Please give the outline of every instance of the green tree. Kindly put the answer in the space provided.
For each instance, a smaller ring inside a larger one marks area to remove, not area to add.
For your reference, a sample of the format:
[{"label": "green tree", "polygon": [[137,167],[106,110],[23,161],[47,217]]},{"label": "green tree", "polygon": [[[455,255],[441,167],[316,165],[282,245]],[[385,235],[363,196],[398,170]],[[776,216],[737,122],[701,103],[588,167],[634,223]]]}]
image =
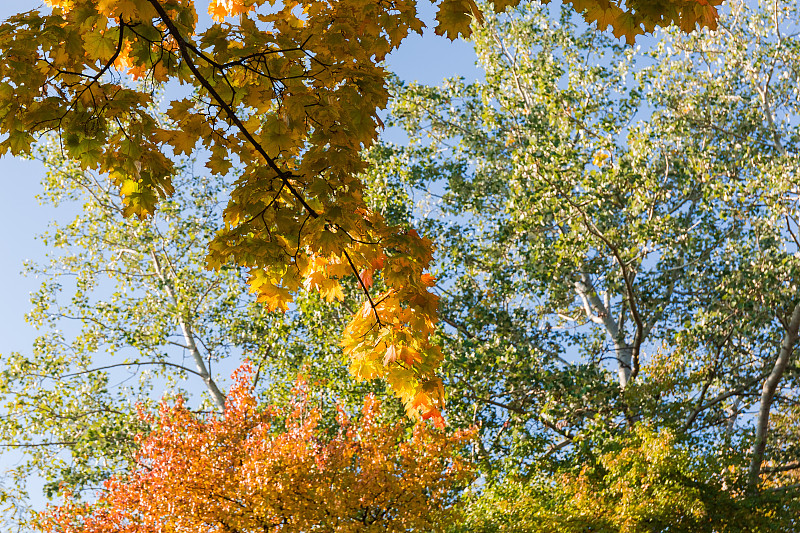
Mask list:
[{"label": "green tree", "polygon": [[778,473],[798,469],[798,440],[792,423],[798,395],[797,337],[800,312],[796,181],[799,152],[797,5],[788,1],[777,6],[731,4],[718,32],[666,33],[649,53],[622,46],[577,24],[568,9],[557,19],[547,9],[528,4],[509,15],[489,16],[472,37],[487,79],[469,85],[455,78],[438,87],[397,84],[391,124],[403,127],[410,139],[409,146],[385,145],[375,150],[372,181],[422,201],[405,213],[423,233],[436,236],[438,279],[450,420],[460,424],[481,423],[481,452],[487,471],[522,478],[569,472],[600,461],[608,446],[644,422],[655,432],[665,429],[695,458],[720,456],[717,471],[730,495],[755,499],[778,493],[796,513],[796,487],[774,483]]},{"label": "green tree", "polygon": [[620,438],[607,441],[594,460],[571,472],[561,472],[554,476],[535,476],[529,480],[511,479],[491,486],[471,506],[460,532],[564,532],[641,533],[673,531],[686,533],[792,531],[792,516],[796,516],[796,510],[785,509],[783,499],[775,496],[746,501],[724,484],[724,478],[718,475],[720,465],[714,457],[698,456],[688,447],[680,445],[667,429],[657,433],[640,425],[633,431]]}]

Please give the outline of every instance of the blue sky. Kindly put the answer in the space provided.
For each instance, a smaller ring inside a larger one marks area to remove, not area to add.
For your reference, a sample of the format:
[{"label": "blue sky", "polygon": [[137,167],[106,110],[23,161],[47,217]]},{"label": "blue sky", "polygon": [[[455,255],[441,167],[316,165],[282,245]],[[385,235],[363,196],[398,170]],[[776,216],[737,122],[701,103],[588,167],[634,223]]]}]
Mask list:
[{"label": "blue sky", "polygon": [[[21,160],[7,155],[0,159],[0,219],[0,319],[0,356],[15,351],[28,351],[37,332],[24,322],[24,315],[30,307],[29,295],[42,281],[34,278],[22,276],[21,271],[26,260],[43,260],[47,249],[35,237],[44,232],[49,222],[57,218],[67,220],[75,213],[66,209],[41,206],[35,196],[41,191],[39,183],[44,174],[44,168],[37,162]],[[423,18],[429,26],[423,37],[414,35],[408,38],[403,45],[389,60],[389,67],[405,80],[437,85],[443,78],[459,75],[469,79],[480,77],[481,72],[475,65],[475,57],[471,46],[464,42],[452,42],[433,34],[432,9],[427,1],[423,0],[419,3]],[[19,12],[42,7],[44,2],[37,0],[0,1],[0,20]]]}]

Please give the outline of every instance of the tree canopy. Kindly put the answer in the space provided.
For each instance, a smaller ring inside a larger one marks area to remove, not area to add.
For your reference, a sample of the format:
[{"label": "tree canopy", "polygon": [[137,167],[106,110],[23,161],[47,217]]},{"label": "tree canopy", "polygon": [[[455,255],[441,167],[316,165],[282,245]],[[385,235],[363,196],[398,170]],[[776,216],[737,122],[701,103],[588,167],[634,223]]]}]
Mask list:
[{"label": "tree canopy", "polygon": [[459,515],[454,505],[458,489],[471,479],[471,472],[456,453],[468,434],[456,434],[449,438],[435,433],[425,425],[417,425],[412,439],[404,440],[401,424],[378,422],[379,404],[373,396],[365,399],[361,416],[352,421],[341,411],[332,437],[319,427],[320,413],[310,405],[307,384],[297,383],[292,400],[284,411],[273,408],[261,411],[252,392],[252,369],[246,365],[238,370],[222,416],[200,420],[180,403],[160,405],[159,415],[148,419],[156,428],[141,442],[134,466],[123,476],[109,480],[100,501],[89,507],[74,503],[53,509],[36,525],[42,531],[57,533],[140,531],[233,531],[241,533],[271,531],[303,532],[320,528],[334,532],[373,532],[441,531]]},{"label": "tree canopy", "polygon": [[[787,509],[796,509],[796,486],[786,473],[797,469],[797,202],[798,143],[797,7],[791,1],[778,7],[732,4],[719,32],[665,33],[649,53],[625,48],[576,24],[567,9],[559,20],[536,5],[488,18],[472,37],[487,79],[469,84],[454,78],[437,87],[398,83],[390,122],[407,132],[409,144],[380,146],[372,179],[401,197],[418,199],[418,209],[407,213],[440,250],[435,274],[442,294],[441,310],[451,421],[482,420],[482,452],[490,470],[516,478],[538,499],[560,506],[574,495],[555,496],[546,488],[563,474],[590,493],[607,491],[620,459],[641,445],[632,429],[643,425],[674,448],[669,454],[688,453],[720,477],[729,491],[756,499],[785,494]],[[502,490],[484,509],[497,515],[505,499]],[[600,510],[622,497],[618,487],[607,502],[594,501]],[[524,504],[507,519],[514,526],[522,515]],[[685,504],[671,499],[665,510]]]},{"label": "tree canopy", "polygon": [[[341,279],[354,275],[364,292],[364,301],[344,331],[343,343],[357,378],[385,377],[412,415],[441,419],[442,387],[436,372],[443,355],[431,338],[437,319],[437,296],[429,290],[435,280],[426,272],[432,259],[429,239],[391,225],[365,204],[359,173],[367,168],[361,152],[374,143],[389,96],[382,60],[411,32],[423,30],[413,0],[392,2],[348,1],[269,2],[264,0],[212,0],[207,9],[216,22],[206,29],[198,28],[195,2],[187,0],[51,0],[51,13],[29,12],[10,17],[0,28],[0,135],[0,153],[27,154],[37,136],[50,132],[57,134],[61,149],[83,169],[108,173],[124,197],[126,215],[143,217],[152,213],[158,200],[174,195],[175,164],[169,156],[205,151],[211,172],[225,176],[235,162],[243,169],[231,185],[224,226],[208,243],[207,266],[218,269],[230,263],[250,270],[250,285],[270,309],[287,309],[299,288],[318,290],[330,300],[342,298]],[[572,7],[603,29],[610,25],[628,40],[659,25],[678,23],[686,29],[716,24],[716,3],[705,0],[620,3],[604,0],[575,2]],[[470,34],[469,22],[484,18],[473,0],[444,0],[438,4],[436,32],[453,37]],[[155,113],[152,95],[156,86],[185,85],[183,94],[170,99],[166,121]],[[371,286],[377,271],[385,284],[379,292]],[[517,3],[503,1],[493,5],[500,12]]]},{"label": "tree canopy", "polygon": [[[438,31],[455,37],[460,12],[486,76],[475,83],[453,78],[433,88],[393,79],[378,63],[407,32],[421,29],[412,3],[320,3],[284,4],[216,2],[212,28],[196,31],[191,2],[61,2],[50,15],[23,14],[0,31],[7,83],[2,110],[29,136],[52,130],[53,145],[38,145],[51,170],[45,186],[52,200],[76,199],[87,207],[78,219],[55,228],[49,240],[65,253],[33,271],[47,275],[30,318],[44,330],[32,353],[7,356],[0,385],[9,415],[1,424],[9,442],[28,447],[30,462],[16,473],[41,472],[53,493],[59,485],[74,491],[76,500],[50,514],[52,528],[75,518],[105,521],[102,509],[77,502],[96,482],[115,476],[103,505],[139,514],[132,502],[147,490],[133,435],[164,444],[156,418],[137,418],[135,403],[148,411],[148,387],[164,382],[187,403],[161,409],[182,422],[169,430],[198,441],[229,417],[220,410],[244,389],[228,390],[223,377],[246,354],[254,364],[254,404],[292,404],[288,384],[298,372],[322,383],[319,414],[303,438],[301,463],[314,470],[308,451],[344,443],[335,405],[353,417],[365,391],[383,395],[386,382],[403,402],[383,405],[440,422],[444,389],[448,396],[446,433],[418,427],[436,438],[475,426],[476,439],[459,453],[482,474],[472,493],[452,491],[467,518],[452,523],[451,531],[792,531],[798,526],[798,431],[798,196],[798,9],[794,1],[765,5],[732,2],[709,29],[684,34],[687,26],[660,31],[649,51],[630,47],[585,25],[574,3],[559,7],[528,2],[484,7],[441,1]],[[387,125],[403,129],[408,143],[377,142],[378,108],[389,105]],[[99,23],[113,37],[104,57],[85,52]],[[84,36],[58,61],[54,41],[71,33]],[[146,6],[151,18],[113,17],[119,6]],[[56,330],[61,320],[79,320],[81,333],[71,339]],[[10,72],[12,61],[38,65],[39,74]],[[113,385],[122,369],[139,381],[125,389]],[[277,422],[264,446],[287,437]],[[346,367],[367,382],[355,385],[345,378]],[[156,87],[166,89],[168,105],[160,106]],[[352,482],[345,460],[334,468]],[[252,305],[248,286],[265,305]],[[224,480],[247,485],[241,473]],[[319,508],[338,497],[326,491]]]},{"label": "tree canopy", "polygon": [[[123,197],[108,176],[82,170],[46,143],[35,152],[49,170],[43,182],[42,201],[64,207],[74,204],[78,213],[74,218],[54,222],[42,240],[50,248],[48,262],[27,264],[27,273],[43,279],[40,287],[32,296],[33,307],[26,319],[41,333],[28,353],[3,354],[0,376],[2,445],[24,450],[26,459],[4,474],[9,497],[32,475],[43,477],[45,492],[52,497],[64,485],[77,497],[111,475],[124,471],[136,447],[133,437],[147,429],[138,418],[136,406],[151,407],[161,394],[182,395],[195,410],[221,412],[227,395],[227,377],[244,356],[255,366],[254,386],[263,401],[281,405],[288,400],[290,385],[301,371],[309,381],[327,383],[317,391],[315,400],[326,417],[335,404],[354,413],[367,392],[383,393],[384,387],[374,382],[351,383],[338,339],[349,309],[358,303],[358,288],[352,279],[344,284],[345,305],[332,307],[320,293],[301,293],[290,312],[272,313],[249,294],[244,270],[229,267],[213,273],[203,268],[207,239],[213,235],[224,206],[224,179],[198,171],[191,160],[181,161],[174,196],[161,202],[152,216],[142,220],[125,218]],[[398,416],[403,412],[391,403],[382,410]]]}]

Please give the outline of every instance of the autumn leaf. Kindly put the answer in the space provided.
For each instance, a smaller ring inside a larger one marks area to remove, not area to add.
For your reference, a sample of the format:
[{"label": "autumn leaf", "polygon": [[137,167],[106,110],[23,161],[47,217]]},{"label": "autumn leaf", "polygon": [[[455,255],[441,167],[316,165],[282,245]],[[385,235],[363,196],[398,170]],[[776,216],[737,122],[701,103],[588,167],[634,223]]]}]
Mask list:
[{"label": "autumn leaf", "polygon": [[584,17],[588,23],[596,22],[598,30],[605,31],[609,26],[615,28],[624,12],[617,6],[610,2],[606,3],[601,1],[595,4],[585,12]]},{"label": "autumn leaf", "polygon": [[90,32],[83,36],[86,51],[89,57],[93,59],[99,59],[103,61],[107,61],[115,54],[119,32],[119,28],[113,28],[106,31],[98,31]]},{"label": "autumn leaf", "polygon": [[373,286],[373,269],[363,269],[360,274],[360,279],[363,285],[368,289]]}]

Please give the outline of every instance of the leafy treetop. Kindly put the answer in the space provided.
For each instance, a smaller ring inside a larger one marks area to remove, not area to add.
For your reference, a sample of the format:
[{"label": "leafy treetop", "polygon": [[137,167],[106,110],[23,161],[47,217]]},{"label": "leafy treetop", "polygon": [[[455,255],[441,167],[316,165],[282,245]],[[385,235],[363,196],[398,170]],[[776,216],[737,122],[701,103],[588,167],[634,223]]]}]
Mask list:
[{"label": "leafy treetop", "polygon": [[308,387],[299,381],[288,409],[258,409],[252,388],[252,368],[245,364],[234,376],[235,383],[228,396],[224,416],[201,420],[180,403],[162,403],[158,416],[143,415],[156,429],[142,441],[136,464],[126,476],[108,480],[105,492],[96,505],[83,505],[70,501],[43,514],[36,528],[45,532],[170,531],[309,531],[324,523],[326,531],[441,531],[457,517],[456,497],[461,487],[473,477],[469,467],[456,454],[472,433],[461,431],[450,436],[418,423],[411,438],[406,441],[400,423],[379,423],[380,406],[373,396],[366,398],[361,416],[352,421],[341,410],[331,437],[318,424],[321,414],[310,405]]}]

